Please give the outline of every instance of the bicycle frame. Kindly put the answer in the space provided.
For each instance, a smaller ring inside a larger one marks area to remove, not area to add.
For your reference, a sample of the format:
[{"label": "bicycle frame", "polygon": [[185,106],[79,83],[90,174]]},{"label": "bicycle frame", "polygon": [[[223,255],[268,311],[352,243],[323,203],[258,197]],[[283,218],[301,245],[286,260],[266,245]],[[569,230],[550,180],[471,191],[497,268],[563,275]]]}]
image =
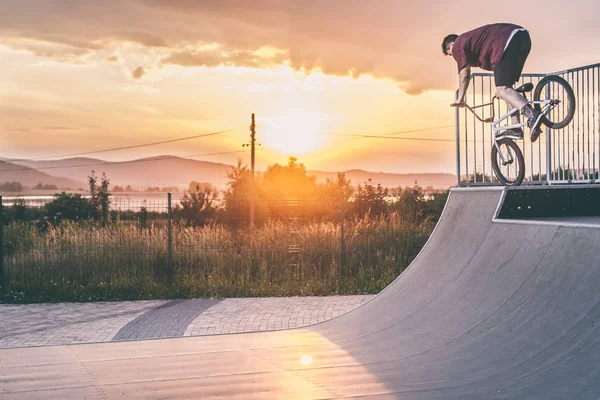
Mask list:
[{"label": "bicycle frame", "polygon": [[[514,108],[503,115],[497,120],[494,120],[495,116],[495,107],[494,107],[496,99],[500,99],[495,95],[494,95],[491,102],[472,107],[466,104],[465,107],[471,111],[476,118],[481,122],[491,124],[494,135],[494,141],[496,134],[504,130],[515,128],[522,128],[526,126],[525,122],[510,125],[500,126],[501,123],[509,117],[516,113],[520,114],[520,110]],[[527,104],[532,105],[539,104],[541,106],[541,112],[545,115],[552,110],[555,106],[559,104],[559,100],[546,100],[542,101],[528,101]],[[481,118],[474,109],[485,107],[487,106],[491,106],[492,113],[491,117],[485,118]]]},{"label": "bicycle frame", "polygon": [[[465,107],[470,110],[478,120],[484,123],[490,123],[493,132],[494,144],[501,158],[504,165],[506,165],[509,161],[499,149],[497,135],[502,131],[515,128],[524,128],[526,125],[525,121],[518,124],[505,125],[500,126],[501,123],[516,113],[520,115],[520,109],[514,108],[503,115],[497,120],[494,120],[495,116],[495,102],[498,97],[494,95],[491,102],[472,107],[466,104]],[[541,111],[543,115],[546,115],[561,102],[558,100],[548,100],[538,101],[528,100],[526,104],[533,105],[537,104],[541,106]],[[481,118],[474,109],[485,107],[490,105],[492,112],[491,117],[485,118]]]}]

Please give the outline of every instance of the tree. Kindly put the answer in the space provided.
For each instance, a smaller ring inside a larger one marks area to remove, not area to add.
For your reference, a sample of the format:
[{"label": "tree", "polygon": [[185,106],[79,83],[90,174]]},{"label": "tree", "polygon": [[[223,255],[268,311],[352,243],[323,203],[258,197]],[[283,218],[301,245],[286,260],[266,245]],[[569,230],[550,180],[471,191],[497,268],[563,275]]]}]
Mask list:
[{"label": "tree", "polygon": [[291,156],[286,166],[275,164],[268,167],[262,178],[262,183],[258,191],[262,201],[264,202],[268,210],[269,215],[273,217],[284,217],[282,218],[316,216],[322,205],[320,196],[320,188],[316,181],[316,177],[308,175],[304,164],[297,163],[297,158]]},{"label": "tree", "polygon": [[188,191],[190,192],[203,191],[207,188],[212,189],[210,190],[217,193],[217,189],[210,183],[205,182],[191,181],[188,187]]},{"label": "tree", "polygon": [[414,186],[413,187],[399,188],[393,192],[398,200],[393,204],[392,208],[401,214],[415,221],[419,222],[428,220],[434,222],[438,221],[449,194],[449,190],[431,193],[427,195],[421,186]]},{"label": "tree", "polygon": [[8,192],[21,192],[24,188],[20,182],[14,181],[12,182],[5,182],[2,184],[0,184],[0,190],[2,190]]},{"label": "tree", "polygon": [[335,179],[327,178],[325,184],[321,185],[319,197],[322,203],[323,210],[325,215],[333,216],[337,217],[341,205],[347,210],[347,204],[354,193],[354,189],[351,184],[350,180],[346,176],[345,172],[338,172],[338,173]]},{"label": "tree", "polygon": [[34,189],[43,190],[57,190],[59,189],[57,185],[47,184],[42,184],[40,181],[34,188]]},{"label": "tree", "polygon": [[97,178],[94,170],[92,173],[89,177],[89,185],[91,198],[90,203],[94,209],[93,218],[107,221],[108,219],[111,201],[110,200],[111,193],[109,191],[109,187],[110,181],[103,172],[100,185],[97,185]]},{"label": "tree", "polygon": [[192,192],[185,192],[184,197],[174,210],[174,218],[178,220],[183,220],[192,225],[203,226],[210,220],[215,218],[217,211],[216,202],[218,195],[209,188],[202,190],[197,189]]},{"label": "tree", "polygon": [[364,214],[379,215],[387,213],[388,209],[388,204],[386,198],[388,195],[388,189],[381,186],[381,184],[373,185],[371,179],[369,179],[364,184],[364,186],[359,185],[357,191],[355,199],[355,206],[358,213],[362,215]]},{"label": "tree", "polygon": [[75,221],[82,220],[86,220],[90,218],[95,210],[92,204],[85,198],[84,198],[79,194],[69,194],[63,191],[62,193],[54,195],[54,199],[45,205],[46,215],[49,222],[58,225],[64,220],[70,220]]},{"label": "tree", "polygon": [[431,193],[424,206],[423,213],[424,218],[436,223],[438,222],[440,217],[448,198],[450,190],[446,190],[444,191]]},{"label": "tree", "polygon": [[184,221],[188,224],[198,226],[203,226],[217,217],[217,207],[216,202],[218,194],[208,187],[201,191],[199,187],[195,191],[191,192],[186,191],[179,205],[176,206],[173,211],[173,215],[174,219]]},{"label": "tree", "polygon": [[250,196],[251,172],[247,166],[238,159],[237,165],[227,172],[228,179],[227,188],[224,193],[223,198],[224,210],[227,218],[231,221],[238,220],[249,220],[250,204]]},{"label": "tree", "polygon": [[422,188],[416,185],[415,186],[403,188],[399,188],[393,192],[397,199],[393,205],[393,209],[397,211],[402,215],[407,217],[412,220],[421,220],[423,217],[423,212],[424,194]]}]

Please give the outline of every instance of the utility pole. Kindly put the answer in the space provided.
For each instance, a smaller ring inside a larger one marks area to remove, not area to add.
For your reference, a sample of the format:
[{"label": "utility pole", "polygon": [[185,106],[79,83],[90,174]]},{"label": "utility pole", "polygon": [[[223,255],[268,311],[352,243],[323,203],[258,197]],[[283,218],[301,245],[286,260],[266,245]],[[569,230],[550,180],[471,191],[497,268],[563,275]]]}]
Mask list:
[{"label": "utility pole", "polygon": [[249,144],[244,144],[243,146],[251,146],[251,166],[250,199],[250,225],[254,227],[255,221],[255,200],[256,196],[255,183],[255,154],[256,134],[255,115],[253,112],[250,129],[251,135],[251,139]]}]

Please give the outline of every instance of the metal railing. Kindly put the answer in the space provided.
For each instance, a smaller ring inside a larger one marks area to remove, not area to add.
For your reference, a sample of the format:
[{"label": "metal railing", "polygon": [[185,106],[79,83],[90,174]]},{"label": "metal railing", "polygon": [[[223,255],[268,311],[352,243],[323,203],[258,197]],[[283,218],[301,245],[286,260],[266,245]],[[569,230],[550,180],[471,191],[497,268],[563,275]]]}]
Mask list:
[{"label": "metal railing", "polygon": [[[523,185],[574,183],[595,183],[598,179],[600,143],[600,63],[552,73],[566,79],[574,90],[576,104],[575,114],[571,123],[562,129],[546,129],[536,143],[531,143],[527,129],[524,139],[516,141],[521,148],[526,162],[526,173]],[[456,109],[456,132],[457,184],[461,186],[482,185],[500,185],[492,170],[490,157],[493,140],[490,124],[478,121],[466,108]],[[466,100],[469,105],[476,106],[489,103],[495,92],[494,78],[492,73],[477,73],[472,74]],[[547,74],[530,74],[523,74],[516,86],[529,82],[535,85]],[[496,117],[510,110],[504,101],[496,101]],[[484,107],[478,110],[484,119],[491,115],[491,110]],[[560,118],[565,112],[563,101],[563,109],[560,105],[553,111]],[[525,94],[530,101],[534,92]]]}]

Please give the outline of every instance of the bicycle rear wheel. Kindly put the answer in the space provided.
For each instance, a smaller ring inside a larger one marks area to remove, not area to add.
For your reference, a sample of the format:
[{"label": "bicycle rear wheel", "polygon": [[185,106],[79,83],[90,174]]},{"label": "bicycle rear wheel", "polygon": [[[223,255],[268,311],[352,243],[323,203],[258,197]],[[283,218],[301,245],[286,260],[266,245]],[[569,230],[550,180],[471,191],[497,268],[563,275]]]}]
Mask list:
[{"label": "bicycle rear wheel", "polygon": [[511,139],[505,138],[497,141],[497,146],[492,144],[491,159],[492,168],[496,176],[501,183],[508,186],[519,186],[523,181],[525,173],[525,164],[523,155],[518,145]]},{"label": "bicycle rear wheel", "polygon": [[[543,124],[550,128],[557,129],[563,128],[569,124],[573,118],[575,111],[575,95],[569,83],[563,78],[556,75],[548,75],[539,81],[535,89],[533,99],[536,101],[557,100],[561,102],[546,114],[542,119]],[[541,111],[543,107],[539,104],[534,104],[535,109]]]}]

